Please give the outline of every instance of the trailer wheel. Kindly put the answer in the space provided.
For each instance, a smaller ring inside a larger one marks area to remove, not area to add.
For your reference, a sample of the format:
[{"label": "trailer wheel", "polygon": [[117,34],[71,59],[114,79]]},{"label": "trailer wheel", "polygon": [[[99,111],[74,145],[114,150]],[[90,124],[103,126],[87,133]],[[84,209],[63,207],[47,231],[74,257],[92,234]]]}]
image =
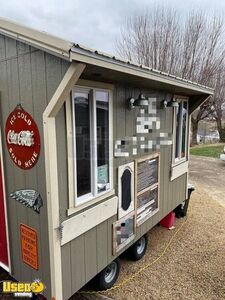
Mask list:
[{"label": "trailer wheel", "polygon": [[128,250],[128,255],[130,259],[136,261],[141,259],[145,254],[147,248],[148,240],[147,235],[143,235],[140,239],[131,246]]},{"label": "trailer wheel", "polygon": [[118,258],[112,262],[96,276],[96,282],[100,290],[104,290],[108,289],[112,287],[116,281],[119,275],[120,269],[120,262]]}]

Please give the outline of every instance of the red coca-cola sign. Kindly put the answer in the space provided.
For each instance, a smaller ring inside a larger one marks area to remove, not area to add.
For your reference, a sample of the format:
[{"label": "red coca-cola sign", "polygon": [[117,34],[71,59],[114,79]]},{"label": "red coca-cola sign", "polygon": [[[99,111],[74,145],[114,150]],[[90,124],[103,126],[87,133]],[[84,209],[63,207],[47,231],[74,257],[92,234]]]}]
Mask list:
[{"label": "red coca-cola sign", "polygon": [[13,161],[19,168],[27,170],[32,168],[37,162],[39,157],[40,151],[40,137],[38,128],[35,122],[31,116],[19,105],[15,110],[11,112],[7,119],[6,124],[5,131],[7,147],[11,158]]}]

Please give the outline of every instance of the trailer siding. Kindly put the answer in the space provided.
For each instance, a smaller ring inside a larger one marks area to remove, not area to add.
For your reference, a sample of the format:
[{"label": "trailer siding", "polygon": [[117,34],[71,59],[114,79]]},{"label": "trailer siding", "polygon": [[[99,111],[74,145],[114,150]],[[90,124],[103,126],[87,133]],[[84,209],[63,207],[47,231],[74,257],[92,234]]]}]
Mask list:
[{"label": "trailer siding", "polygon": [[[112,225],[117,219],[116,215],[63,246],[61,256],[62,260],[63,282],[63,298],[67,299],[87,282],[91,279],[116,257],[112,255]],[[167,214],[185,199],[186,195],[186,185],[187,175],[185,174],[176,179],[171,182],[170,177],[172,154],[172,146],[162,146],[160,150],[160,208],[159,212],[139,227],[137,228],[135,240],[139,238],[154,226]],[[127,103],[128,97],[137,97],[140,92],[139,88],[130,86],[126,86],[115,84],[113,98],[113,140],[135,135],[136,131],[136,118],[138,113],[138,109],[129,110]],[[68,208],[67,176],[65,174],[67,166],[66,162],[67,158],[66,137],[65,106],[56,118],[57,130],[57,144],[58,164],[60,187],[60,214],[63,221],[68,218],[66,212]],[[161,122],[161,131],[172,133],[172,108],[159,110]],[[132,161],[137,158],[143,156],[143,153],[136,156],[114,158],[113,169],[114,186],[117,194],[117,168],[121,165]],[[156,97],[159,103],[165,95],[161,92],[156,91],[152,89],[141,90],[146,95],[150,97]]]},{"label": "trailer siding", "polygon": [[[12,276],[21,281],[32,281],[36,278],[40,278],[47,287],[46,296],[50,298],[51,285],[50,284],[50,275],[48,234],[47,219],[45,169],[43,130],[43,121],[42,116],[46,107],[69,65],[69,63],[51,55],[10,38],[0,35],[0,91],[1,95],[0,102],[0,123],[2,132],[4,164],[6,187],[6,191],[9,227],[10,252],[12,269]],[[32,169],[24,171],[15,166],[8,153],[5,141],[5,136],[4,132],[6,120],[10,112],[15,108],[18,103],[21,103],[24,109],[31,114],[38,126],[41,139],[41,151],[38,162]],[[37,271],[23,263],[21,257],[21,250],[19,229],[21,222],[37,230],[38,238],[39,270]],[[39,215],[10,197],[9,195],[12,191],[27,188],[35,189],[41,194],[44,204]]]}]

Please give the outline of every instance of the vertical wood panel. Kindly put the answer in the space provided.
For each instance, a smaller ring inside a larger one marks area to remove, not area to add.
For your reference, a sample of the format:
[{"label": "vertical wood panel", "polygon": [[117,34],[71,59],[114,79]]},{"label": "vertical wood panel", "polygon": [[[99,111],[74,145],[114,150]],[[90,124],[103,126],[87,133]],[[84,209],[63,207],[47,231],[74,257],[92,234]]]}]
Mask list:
[{"label": "vertical wood panel", "polygon": [[70,260],[71,258],[71,273],[69,272],[68,271],[66,277],[63,277],[65,282],[65,280],[72,280],[72,290],[73,294],[77,290],[84,285],[86,277],[85,276],[85,267],[86,263],[85,258],[85,248],[84,235],[82,235],[70,243],[71,245],[71,255]]},{"label": "vertical wood panel", "polygon": [[[173,184],[170,180],[171,173],[172,155],[172,146],[167,146],[165,156],[167,168],[166,170],[168,175],[164,178],[164,180],[167,185],[167,190],[166,188],[167,194],[167,210],[164,215],[168,214],[173,208]],[[173,134],[172,133],[172,129],[173,115],[173,109],[171,108],[167,108],[166,126],[167,126],[169,133]]]},{"label": "vertical wood panel", "polygon": [[[37,190],[40,194],[43,200],[43,208],[41,208],[41,215],[38,220],[39,224],[39,236],[41,248],[39,248],[39,254],[41,258],[41,262],[42,276],[46,285],[50,287],[50,279],[47,275],[49,271],[50,266],[49,261],[49,249],[45,246],[48,242],[48,232],[47,223],[41,221],[41,217],[43,220],[47,220],[48,216],[47,215],[46,190],[45,178],[43,175],[45,169],[44,152],[44,141],[41,137],[41,151],[36,167],[36,182]],[[45,54],[41,51],[35,51],[31,53],[31,76],[32,88],[33,110],[33,116],[39,128],[40,136],[43,137],[43,124],[42,115],[45,108],[47,104],[46,93],[46,87],[45,64]]]},{"label": "vertical wood panel", "polygon": [[85,278],[86,282],[87,282],[97,274],[97,244],[96,246],[97,235],[96,228],[94,228],[85,233],[84,236],[84,241],[85,249],[84,247],[85,259]]},{"label": "vertical wood panel", "polygon": [[128,136],[133,136],[134,134],[134,123],[136,123],[135,114],[135,109],[128,109],[129,105],[129,100],[131,97],[135,97],[134,94],[134,88],[130,87],[126,87],[125,89],[125,93],[124,98],[126,107],[125,108],[125,135]]},{"label": "vertical wood panel", "polygon": [[96,242],[97,246],[97,272],[99,272],[107,265],[108,261],[108,224],[106,220],[105,222],[104,222],[97,226],[96,231],[97,229],[97,238]]},{"label": "vertical wood panel", "polygon": [[6,56],[6,50],[5,41],[5,37],[1,35],[0,36],[0,59],[4,59]]},{"label": "vertical wood panel", "polygon": [[76,255],[76,253],[72,253],[71,255],[71,246],[69,242],[68,244],[64,245],[64,246],[62,249],[62,255],[64,258],[62,266],[62,278],[64,279],[63,282],[63,299],[69,299],[72,293],[72,282],[75,280],[73,279],[77,280],[72,276],[72,274],[71,257],[73,257],[73,254]]},{"label": "vertical wood panel", "polygon": [[113,106],[112,104],[113,110],[113,181],[115,186],[116,194],[117,192],[117,158],[114,157],[115,147],[115,143],[114,143],[117,137],[117,100],[116,102],[117,96],[117,89],[116,86],[113,92],[113,100],[112,98]]},{"label": "vertical wood panel", "polygon": [[[115,138],[121,140],[119,139],[124,139],[126,135],[126,123],[125,125],[126,115],[127,103],[125,97],[126,97],[125,90],[122,86],[118,85],[116,89],[116,114],[116,119],[114,122],[115,125],[116,123],[116,136]],[[127,162],[127,159],[118,157],[115,161],[116,167],[117,167],[122,164]]]},{"label": "vertical wood panel", "polygon": [[[10,251],[11,263],[12,273],[20,275],[20,266],[16,263],[17,255],[14,250],[18,245],[18,233],[16,229],[17,227],[17,214],[16,203],[9,198],[9,191],[14,184],[14,172],[13,174],[14,167],[6,149],[5,135],[4,132],[5,127],[6,119],[10,111],[11,106],[9,99],[9,93],[10,89],[8,80],[10,76],[8,70],[9,63],[5,60],[6,56],[6,38],[0,35],[1,39],[1,59],[4,59],[0,64],[0,84],[1,114],[0,118],[2,134],[3,149],[4,161],[4,165],[6,194],[6,198],[8,214],[8,218],[10,218],[9,227]],[[10,177],[10,181],[6,180]],[[11,219],[10,216],[14,216]],[[15,51],[15,49],[12,50]]]},{"label": "vertical wood panel", "polygon": [[[9,194],[14,191],[23,187],[25,183],[25,179],[24,172],[16,166],[10,158],[9,161],[9,166],[12,167],[12,175],[13,181],[7,180],[8,186],[8,202],[13,202],[15,203],[11,206],[12,210],[10,213],[15,219],[11,224],[12,228],[11,235],[13,247],[12,251],[12,256],[16,258],[14,261],[14,266],[15,275],[25,280],[30,276],[30,272],[27,266],[24,267],[24,273],[23,271],[23,267],[21,263],[20,235],[19,230],[19,223],[27,223],[27,216],[25,207],[22,207],[22,205],[9,197]],[[20,93],[18,73],[18,62],[17,58],[15,58],[7,61],[7,79],[8,91],[9,99],[8,97],[9,105],[9,113],[13,110],[20,101]],[[8,51],[5,52],[9,55],[16,55],[16,45],[15,41],[7,40],[6,45],[8,47]],[[9,156],[8,152],[6,150],[6,156]]]},{"label": "vertical wood panel", "polygon": [[60,187],[59,191],[60,207],[60,214],[61,222],[65,220],[67,217],[66,212],[69,206],[69,203],[67,199],[69,198],[68,189],[68,181],[65,175],[66,174],[68,174],[67,169],[67,146],[66,131],[65,114],[64,107],[63,107],[58,114],[56,118],[56,123],[57,145],[57,149],[58,165],[59,187]]},{"label": "vertical wood panel", "polygon": [[[171,150],[172,146],[168,146],[164,148],[164,171],[163,184],[162,188],[164,193],[164,200],[165,210],[163,215],[165,216],[170,210],[169,204],[171,201],[171,184],[170,180],[171,162],[172,160],[171,153],[172,155]],[[171,124],[173,120],[172,117],[172,109],[170,108],[166,108],[165,113],[165,130],[168,130],[169,134],[173,135],[172,134],[172,131]]]},{"label": "vertical wood panel", "polygon": [[[21,43],[17,42],[18,64],[18,70],[20,101],[23,107],[30,115],[34,117],[33,112],[32,90],[31,75],[31,69],[30,54],[21,55],[29,51],[29,46],[25,45]],[[26,225],[30,226],[36,230],[38,234],[38,249],[41,249],[39,223],[39,216],[35,212],[30,209],[25,209],[26,217]],[[23,189],[25,188],[37,190],[37,181],[36,166],[30,170],[22,171],[24,173],[25,181],[20,188]],[[42,277],[42,272],[34,270],[28,266],[27,277],[23,280],[28,280],[32,277],[38,277],[36,276]],[[22,274],[26,274],[27,267],[22,262]],[[39,262],[41,267],[41,257],[39,254]]]},{"label": "vertical wood panel", "polygon": [[51,99],[53,95],[61,80],[62,62],[60,58],[56,57],[46,53],[45,55],[46,63],[46,72],[47,92],[47,101],[49,102]]},{"label": "vertical wood panel", "polygon": [[5,37],[5,43],[6,51],[5,49],[6,57],[7,58],[16,57],[17,55],[17,51],[16,42],[17,44],[16,40],[10,39],[12,38]]},{"label": "vertical wood panel", "polygon": [[117,216],[115,216],[111,218],[107,221],[108,225],[107,224],[108,228],[108,232],[107,236],[108,240],[108,263],[110,263],[113,259],[114,258],[112,253],[113,251],[113,232],[112,227],[113,229],[113,223],[116,222],[117,218]]}]

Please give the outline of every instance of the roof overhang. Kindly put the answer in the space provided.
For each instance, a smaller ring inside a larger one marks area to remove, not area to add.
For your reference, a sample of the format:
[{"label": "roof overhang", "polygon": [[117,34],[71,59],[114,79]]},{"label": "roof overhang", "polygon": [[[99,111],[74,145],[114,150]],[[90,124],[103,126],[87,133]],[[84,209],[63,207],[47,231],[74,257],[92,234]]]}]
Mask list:
[{"label": "roof overhang", "polygon": [[213,89],[201,85],[187,80],[182,79],[172,75],[157,71],[156,70],[152,71],[149,68],[131,63],[125,63],[119,60],[101,55],[96,54],[89,51],[77,51],[76,48],[71,48],[71,59],[77,61],[81,62],[86,64],[86,69],[83,75],[88,79],[96,77],[95,81],[96,80],[100,81],[104,79],[104,81],[113,82],[118,81],[133,85],[134,83],[138,87],[140,86],[153,88],[167,91],[176,94],[176,93],[184,95],[198,95],[203,94],[208,96],[213,94]]},{"label": "roof overhang", "polygon": [[65,40],[43,32],[24,26],[6,19],[0,18],[0,33],[7,36],[30,45],[59,56],[69,59],[70,57],[70,50],[73,45],[73,43]]}]

